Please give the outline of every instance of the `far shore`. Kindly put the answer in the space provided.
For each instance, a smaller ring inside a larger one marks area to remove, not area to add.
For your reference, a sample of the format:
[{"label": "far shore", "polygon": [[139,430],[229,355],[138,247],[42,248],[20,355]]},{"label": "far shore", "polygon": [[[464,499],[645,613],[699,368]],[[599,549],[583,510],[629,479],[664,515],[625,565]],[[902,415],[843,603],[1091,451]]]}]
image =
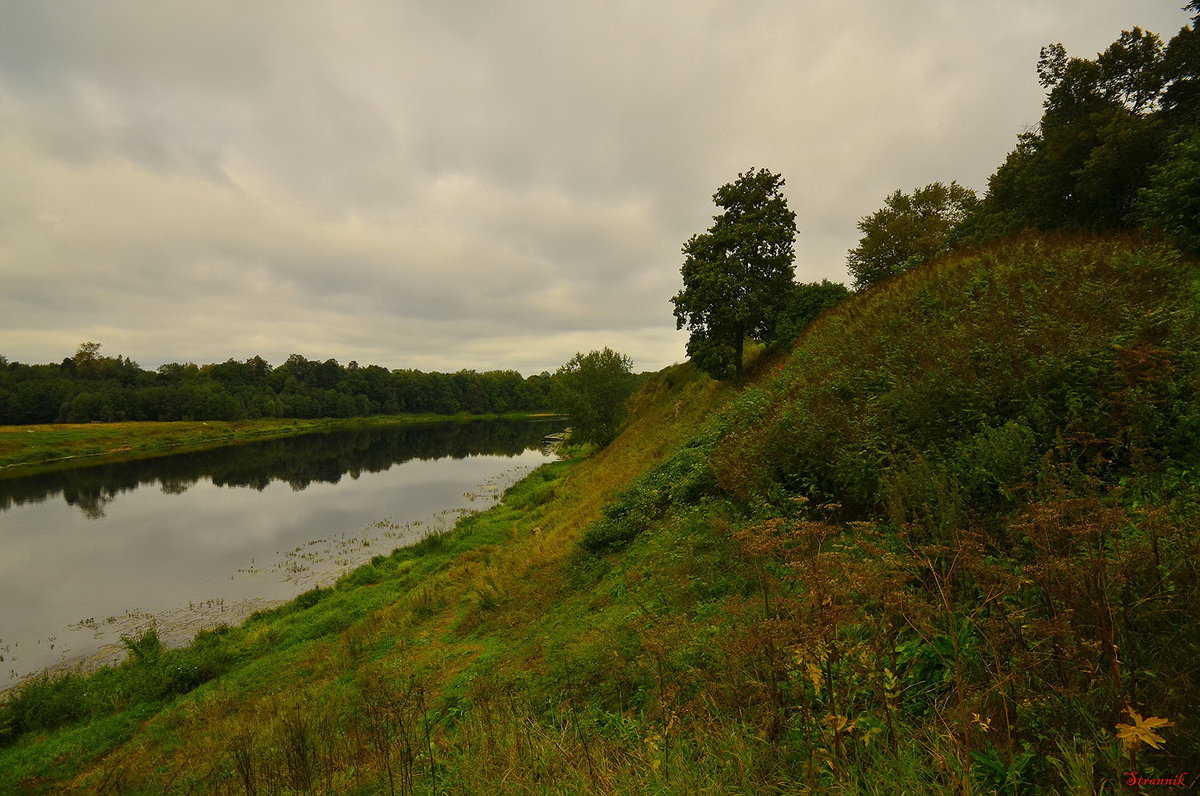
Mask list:
[{"label": "far shore", "polygon": [[491,420],[526,420],[561,416],[551,412],[513,412],[509,413],[439,415],[435,414],[380,415],[352,418],[298,419],[276,418],[230,421],[136,421],[108,423],[20,425],[0,426],[0,478],[14,477],[67,468],[165,455],[260,440],[286,437],[315,432],[380,426]]}]

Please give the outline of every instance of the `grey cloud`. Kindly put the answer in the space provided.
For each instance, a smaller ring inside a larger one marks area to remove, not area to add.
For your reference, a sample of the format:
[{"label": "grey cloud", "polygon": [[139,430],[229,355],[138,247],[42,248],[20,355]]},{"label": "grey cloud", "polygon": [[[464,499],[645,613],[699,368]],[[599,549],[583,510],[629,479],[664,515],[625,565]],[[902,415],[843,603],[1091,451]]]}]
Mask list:
[{"label": "grey cloud", "polygon": [[141,2],[0,3],[0,283],[0,351],[20,361],[56,361],[88,338],[149,365],[171,360],[213,361],[259,353],[277,362],[291,353],[425,369],[516,367],[528,372],[552,368],[580,350],[610,345],[632,354],[639,368],[658,368],[684,355],[667,300],[679,287],[680,245],[711,222],[713,190],[753,165],[783,173],[801,231],[797,244],[797,277],[845,279],[844,252],[856,242],[855,223],[894,190],[952,178],[978,188],[1041,108],[1033,66],[1039,45],[1062,39],[1073,53],[1091,54],[1135,23],[1167,35],[1187,20],[1175,0],[1024,0],[1007,4],[840,2],[491,3]]}]

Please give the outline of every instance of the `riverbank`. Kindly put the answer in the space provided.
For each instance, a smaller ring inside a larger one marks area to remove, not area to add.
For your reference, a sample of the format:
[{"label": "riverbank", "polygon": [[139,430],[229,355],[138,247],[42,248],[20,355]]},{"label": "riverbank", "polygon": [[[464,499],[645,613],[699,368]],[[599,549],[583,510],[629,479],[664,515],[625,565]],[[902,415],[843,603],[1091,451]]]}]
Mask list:
[{"label": "riverbank", "polygon": [[515,420],[554,417],[550,412],[514,412],[510,413],[440,415],[434,414],[382,415],[356,418],[288,419],[275,418],[238,421],[214,421],[134,422],[0,426],[0,478],[23,476],[45,471],[178,453],[252,441],[292,436],[316,432],[382,426],[489,420]]},{"label": "riverbank", "polygon": [[1114,239],[1027,237],[979,252],[955,254],[864,291],[819,317],[789,350],[761,358],[738,382],[715,383],[685,364],[647,378],[619,437],[589,457],[546,465],[509,490],[500,506],[353,571],[334,584],[176,650],[164,650],[156,633],[129,639],[127,661],[91,676],[33,680],[0,704],[0,791],[454,793],[549,792],[1106,793],[1130,769],[1166,779],[1200,758],[1197,681],[1200,532],[1195,364],[1200,355],[1200,270],[1163,247]]},{"label": "riverbank", "polygon": [[[119,663],[127,652],[121,641],[154,626],[165,646],[176,647],[219,624],[237,625],[249,615],[319,586],[326,587],[353,568],[453,525],[463,514],[489,507],[510,484],[553,456],[542,444],[544,434],[565,424],[555,419],[395,425],[336,430],[0,480],[0,526],[4,527],[5,553],[0,562],[0,692],[43,668],[59,672]],[[55,572],[53,597],[29,599],[27,595],[40,593],[49,571]]]}]

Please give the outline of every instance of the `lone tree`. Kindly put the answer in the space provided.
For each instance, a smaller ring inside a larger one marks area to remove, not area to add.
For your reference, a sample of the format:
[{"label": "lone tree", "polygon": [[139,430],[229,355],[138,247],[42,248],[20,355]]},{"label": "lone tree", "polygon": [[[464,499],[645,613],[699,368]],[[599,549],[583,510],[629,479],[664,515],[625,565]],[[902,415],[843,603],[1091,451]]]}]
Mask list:
[{"label": "lone tree", "polygon": [[572,425],[572,441],[605,445],[614,438],[626,411],[626,402],[636,385],[638,379],[632,373],[631,358],[607,348],[586,354],[578,353],[568,362],[557,370],[552,383],[551,396],[557,410],[569,415]]},{"label": "lone tree", "polygon": [[776,320],[793,293],[795,217],[781,191],[785,179],[765,169],[751,169],[714,193],[713,202],[723,209],[707,232],[693,236],[683,247],[685,258],[681,271],[685,288],[672,299],[678,329],[686,326],[692,334],[687,345],[688,356],[703,370],[719,380],[741,375],[745,338],[763,342],[772,339]]}]

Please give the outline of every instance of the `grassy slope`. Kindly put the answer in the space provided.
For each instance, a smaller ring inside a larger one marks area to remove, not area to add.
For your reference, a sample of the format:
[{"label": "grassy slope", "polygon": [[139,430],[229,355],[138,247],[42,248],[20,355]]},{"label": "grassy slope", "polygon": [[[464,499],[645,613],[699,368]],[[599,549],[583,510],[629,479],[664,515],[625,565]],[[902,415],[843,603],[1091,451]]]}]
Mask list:
[{"label": "grassy slope", "polygon": [[[536,667],[541,621],[564,590],[561,562],[613,493],[686,438],[730,391],[680,365],[651,379],[635,399],[635,416],[624,439],[586,460],[544,467],[513,488],[502,506],[464,521],[454,531],[360,569],[312,607],[280,610],[207,641],[220,647],[219,668],[232,670],[172,704],[170,690],[158,687],[180,668],[196,667],[193,659],[168,651],[152,665],[131,665],[110,674],[115,684],[78,685],[73,702],[88,690],[125,711],[80,728],[30,735],[0,755],[0,791],[21,781],[50,788],[89,767],[79,786],[97,787],[106,782],[144,783],[154,793],[179,777],[203,790],[242,787],[229,780],[230,739],[245,738],[258,756],[268,744],[278,754],[278,739],[267,741],[265,716],[286,716],[293,707],[304,710],[305,722],[338,712],[382,681],[402,682],[407,671],[429,672],[429,694],[459,692],[494,650],[523,650],[516,668]],[[347,752],[347,764],[359,770],[336,773],[337,787],[377,780],[380,762]],[[282,781],[260,760],[263,781]],[[149,713],[155,717],[143,727],[137,724]],[[108,759],[92,760],[116,746]],[[147,702],[138,703],[136,693],[147,694]],[[200,655],[201,668],[211,662]]]},{"label": "grassy slope", "polygon": [[319,431],[382,425],[461,421],[468,419],[517,418],[538,415],[531,413],[512,413],[508,415],[430,415],[424,414],[335,419],[268,419],[237,421],[122,422],[110,423],[0,426],[0,477],[14,477],[70,465],[89,466],[98,462],[162,455],[257,440],[270,439]]},{"label": "grassy slope", "polygon": [[[512,490],[502,507],[470,519],[447,537],[375,562],[308,608],[293,607],[229,632],[221,642],[238,663],[227,674],[155,710],[142,706],[78,729],[28,737],[0,755],[1,787],[34,775],[137,792],[392,792],[1092,792],[1118,789],[1123,769],[1172,775],[1199,760],[1196,605],[1200,603],[1200,493],[1194,485],[1200,427],[1200,297],[1194,264],[1137,241],[1029,239],[923,268],[852,300],[815,323],[787,359],[763,363],[753,382],[734,394],[680,367],[655,376],[638,396],[634,422],[612,446],[596,456],[539,471]],[[1148,738],[1150,716],[1163,718],[1161,749],[1119,743],[1118,732]],[[129,665],[122,676],[163,676],[169,665]]]}]

